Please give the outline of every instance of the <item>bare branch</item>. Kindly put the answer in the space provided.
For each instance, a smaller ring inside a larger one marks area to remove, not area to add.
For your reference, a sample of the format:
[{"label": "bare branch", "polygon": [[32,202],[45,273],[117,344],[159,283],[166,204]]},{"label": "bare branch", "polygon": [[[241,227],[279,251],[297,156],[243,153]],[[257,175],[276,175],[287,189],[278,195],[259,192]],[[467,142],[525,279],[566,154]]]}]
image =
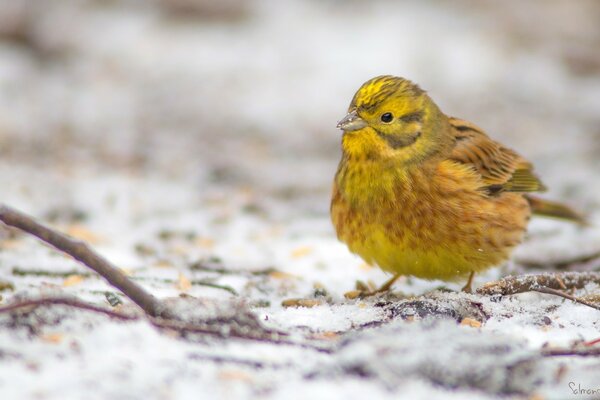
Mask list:
[{"label": "bare branch", "polygon": [[329,347],[320,346],[308,343],[298,342],[287,339],[288,333],[261,328],[256,331],[250,331],[247,327],[241,326],[236,327],[235,324],[229,324],[226,329],[221,329],[227,324],[220,324],[220,326],[208,325],[203,326],[195,323],[191,324],[178,321],[153,318],[149,321],[158,328],[172,330],[182,334],[191,333],[198,333],[205,334],[222,338],[233,338],[291,346],[314,350],[318,352],[330,354],[336,351]]},{"label": "bare branch", "polygon": [[559,273],[546,273],[533,275],[509,276],[500,280],[488,283],[477,290],[477,293],[483,295],[510,295],[533,291],[539,288],[547,288],[559,290],[578,289],[584,288],[587,284],[592,283],[600,284],[600,272],[563,272]]},{"label": "bare branch", "polygon": [[542,349],[542,356],[548,357],[563,356],[578,356],[589,357],[600,356],[600,347],[593,348],[574,348],[570,349],[554,348]]},{"label": "bare branch", "polygon": [[600,306],[587,301],[576,297],[558,290],[545,287],[533,288],[532,291],[538,292],[540,293],[549,294],[561,297],[575,302],[581,304],[588,306],[595,309],[600,310]]},{"label": "bare branch", "polygon": [[600,338],[599,338],[592,340],[584,343],[585,346],[593,346],[599,344],[600,344]]},{"label": "bare branch", "polygon": [[4,313],[8,313],[22,309],[27,309],[53,305],[63,305],[94,312],[104,314],[112,318],[123,320],[134,320],[139,319],[139,317],[114,311],[100,307],[72,298],[42,298],[38,299],[32,299],[20,301],[4,306],[0,307],[0,314]]},{"label": "bare branch", "polygon": [[331,353],[335,350],[331,348],[308,343],[298,342],[287,339],[288,334],[280,331],[266,329],[258,325],[245,324],[234,317],[227,318],[214,322],[195,322],[191,323],[170,319],[148,317],[144,318],[140,315],[133,315],[119,312],[90,304],[73,298],[55,297],[20,300],[0,308],[0,314],[15,312],[21,310],[29,310],[40,307],[56,305],[63,305],[106,315],[113,318],[125,321],[131,321],[145,319],[156,328],[176,332],[183,336],[189,334],[202,334],[224,339],[232,338],[298,347],[312,350],[323,353]]},{"label": "bare branch", "polygon": [[17,228],[38,238],[72,257],[99,274],[113,286],[120,290],[150,316],[167,318],[172,317],[164,305],[152,295],[130,279],[117,268],[101,256],[96,253],[85,243],[40,224],[27,215],[0,203],[0,221],[9,226]]},{"label": "bare branch", "polygon": [[488,283],[476,291],[482,295],[510,295],[528,292],[536,292],[558,296],[595,309],[600,310],[600,306],[589,301],[574,296],[564,292],[564,290],[575,289],[580,289],[589,283],[593,283],[600,284],[600,273],[594,272],[564,272],[560,273],[548,273],[536,275],[509,276],[500,280]]},{"label": "bare branch", "polygon": [[269,275],[273,273],[278,272],[278,270],[272,267],[261,269],[251,270],[231,268],[226,268],[217,264],[202,260],[192,263],[189,267],[191,270],[209,272],[226,275],[231,274],[262,276]]}]

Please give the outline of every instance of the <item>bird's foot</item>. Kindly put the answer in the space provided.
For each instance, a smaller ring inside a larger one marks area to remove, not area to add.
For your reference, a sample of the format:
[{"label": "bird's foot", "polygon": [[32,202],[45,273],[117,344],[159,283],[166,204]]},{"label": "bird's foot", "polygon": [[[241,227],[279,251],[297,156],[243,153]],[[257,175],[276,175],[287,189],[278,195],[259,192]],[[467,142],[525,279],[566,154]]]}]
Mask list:
[{"label": "bird's foot", "polygon": [[349,292],[344,293],[344,298],[351,299],[371,297],[378,294],[378,290],[372,281],[367,283],[357,280],[355,284],[355,290],[347,291]]},{"label": "bird's foot", "polygon": [[348,299],[364,298],[369,297],[375,296],[384,293],[389,292],[391,287],[394,283],[401,275],[395,275],[384,283],[381,287],[377,288],[372,281],[367,284],[361,281],[356,281],[355,285],[356,289],[345,293],[344,296]]}]

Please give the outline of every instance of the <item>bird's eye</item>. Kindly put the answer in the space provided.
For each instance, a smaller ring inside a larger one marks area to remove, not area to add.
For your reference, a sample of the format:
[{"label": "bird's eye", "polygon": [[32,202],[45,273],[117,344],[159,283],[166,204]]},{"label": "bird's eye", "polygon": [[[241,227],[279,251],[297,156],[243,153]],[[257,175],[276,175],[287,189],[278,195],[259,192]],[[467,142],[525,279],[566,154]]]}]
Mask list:
[{"label": "bird's eye", "polygon": [[387,123],[391,122],[393,119],[393,114],[389,112],[382,114],[380,118],[382,122]]}]

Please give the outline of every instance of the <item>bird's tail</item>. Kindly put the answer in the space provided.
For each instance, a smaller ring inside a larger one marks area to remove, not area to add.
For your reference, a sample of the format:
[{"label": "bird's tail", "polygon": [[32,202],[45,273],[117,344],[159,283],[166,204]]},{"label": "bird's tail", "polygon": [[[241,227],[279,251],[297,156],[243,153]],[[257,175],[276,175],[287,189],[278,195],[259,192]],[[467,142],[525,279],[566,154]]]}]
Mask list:
[{"label": "bird's tail", "polygon": [[559,203],[550,201],[527,195],[525,196],[529,203],[533,214],[536,215],[560,219],[580,224],[581,225],[588,225],[588,223],[583,215],[579,213],[567,206]]}]

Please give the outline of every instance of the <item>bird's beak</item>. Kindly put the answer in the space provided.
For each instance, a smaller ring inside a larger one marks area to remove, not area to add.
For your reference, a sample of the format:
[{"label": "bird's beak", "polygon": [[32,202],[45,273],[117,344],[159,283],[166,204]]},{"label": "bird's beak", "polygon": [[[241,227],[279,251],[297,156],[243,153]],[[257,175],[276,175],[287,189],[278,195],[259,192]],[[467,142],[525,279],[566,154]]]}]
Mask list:
[{"label": "bird's beak", "polygon": [[342,129],[344,131],[353,131],[361,129],[367,126],[366,121],[359,117],[356,110],[353,110],[346,115],[343,119],[338,122],[337,128]]}]

